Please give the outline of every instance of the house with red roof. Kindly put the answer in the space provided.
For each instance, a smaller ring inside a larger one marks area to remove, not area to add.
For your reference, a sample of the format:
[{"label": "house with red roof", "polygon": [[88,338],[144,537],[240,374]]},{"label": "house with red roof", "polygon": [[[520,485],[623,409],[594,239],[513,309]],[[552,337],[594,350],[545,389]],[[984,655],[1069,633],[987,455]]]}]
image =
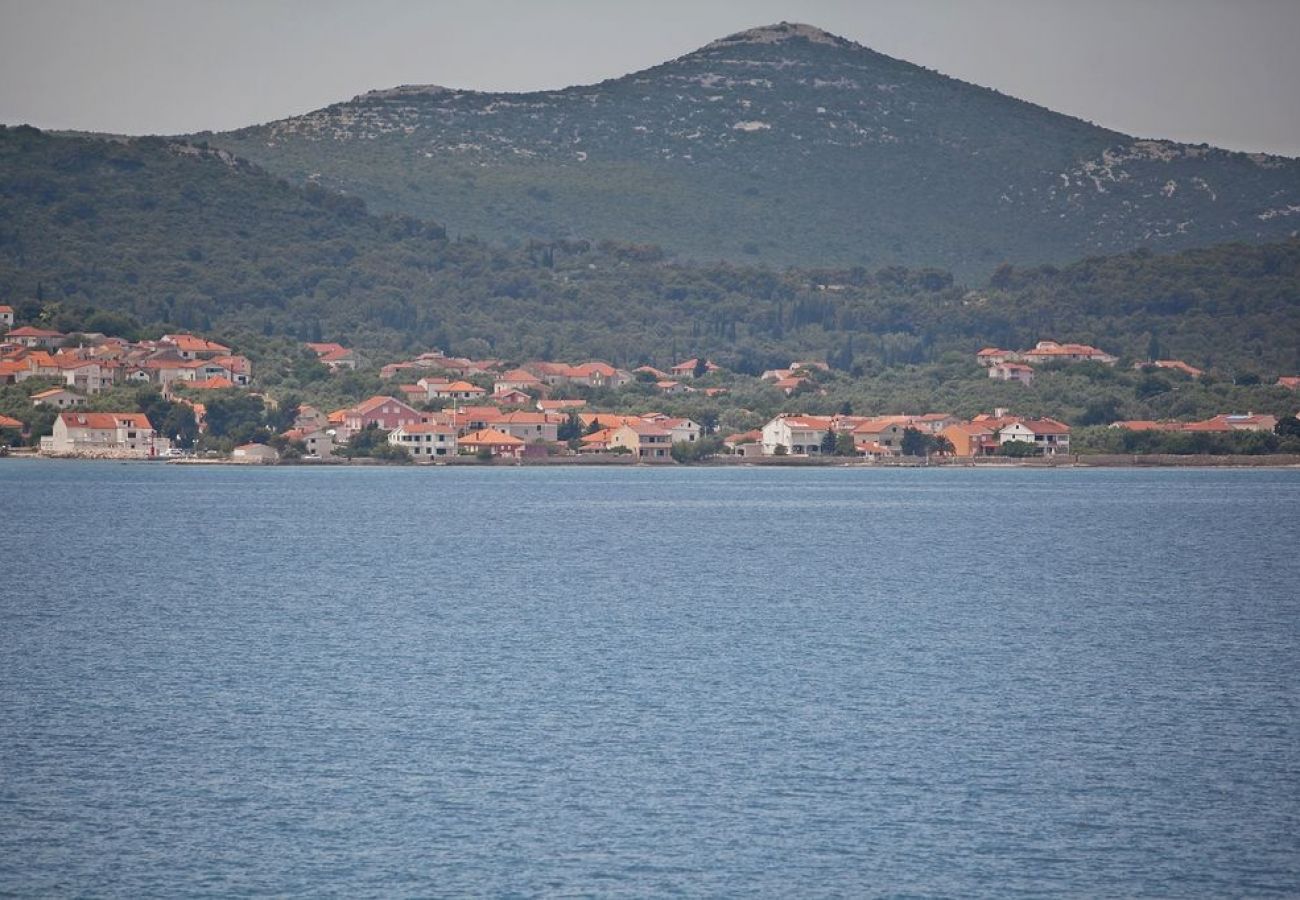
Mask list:
[{"label": "house with red roof", "polygon": [[66,339],[65,335],[57,331],[29,326],[24,326],[9,330],[5,337],[7,342],[16,343],[24,347],[31,349],[41,348],[52,349],[62,345]]},{"label": "house with red roof", "polygon": [[486,428],[468,434],[458,440],[458,447],[471,453],[475,453],[487,450],[492,456],[517,458],[521,456],[526,445],[525,441],[510,434],[491,428]]},{"label": "house with red roof", "polygon": [[0,305],[0,335],[13,327],[15,320],[15,311],[13,307],[8,305]]},{"label": "house with red roof", "polygon": [[54,422],[52,435],[41,439],[40,453],[61,456],[82,456],[116,458],[150,458],[156,455],[157,449],[154,430],[148,419],[141,413],[90,412],[64,411]]},{"label": "house with red roof", "polygon": [[350,435],[373,425],[385,431],[391,431],[401,425],[412,424],[421,422],[421,413],[406,403],[394,397],[386,395],[377,395],[370,398],[344,412],[340,440],[347,440]]}]

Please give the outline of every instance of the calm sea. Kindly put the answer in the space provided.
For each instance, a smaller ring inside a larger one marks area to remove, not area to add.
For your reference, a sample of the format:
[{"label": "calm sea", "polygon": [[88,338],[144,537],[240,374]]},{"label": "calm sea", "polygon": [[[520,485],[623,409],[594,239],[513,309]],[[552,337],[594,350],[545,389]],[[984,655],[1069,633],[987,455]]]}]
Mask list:
[{"label": "calm sea", "polygon": [[0,588],[0,892],[26,896],[432,895],[1087,896],[1297,895],[1300,884],[1300,471],[224,468],[8,461],[0,464],[0,508],[5,518]]}]

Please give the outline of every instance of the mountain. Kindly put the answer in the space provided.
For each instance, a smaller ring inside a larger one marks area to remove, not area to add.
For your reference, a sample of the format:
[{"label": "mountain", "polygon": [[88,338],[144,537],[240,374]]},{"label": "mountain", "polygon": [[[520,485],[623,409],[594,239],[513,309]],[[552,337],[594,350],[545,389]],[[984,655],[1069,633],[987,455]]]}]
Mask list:
[{"label": "mountain", "polygon": [[792,358],[852,357],[867,371],[954,359],[964,379],[980,346],[1024,347],[1043,337],[1082,341],[1140,359],[1159,351],[1201,366],[1271,379],[1300,369],[1300,240],[1260,246],[1233,245],[1166,256],[1143,251],[1055,268],[1000,267],[988,282],[970,289],[935,269],[785,269],[673,261],[642,245],[556,241],[514,248],[447,236],[443,228],[414,219],[368,214],[362,202],[312,186],[294,186],[224,151],[155,138],[109,140],[53,135],[24,127],[0,129],[0,302],[15,306],[24,322],[40,317],[61,330],[131,332],[199,329],[243,348],[280,340],[346,340],[378,359],[435,347],[459,354],[514,358],[604,358],[629,367],[647,361],[664,366],[702,353],[748,373],[788,364]]},{"label": "mountain", "polygon": [[654,243],[680,256],[803,265],[935,265],[967,278],[985,276],[1000,263],[1060,261],[1145,247],[1164,251],[1228,241],[1263,242],[1292,236],[1300,223],[1300,160],[1130,137],[888,57],[808,25],[783,24],[736,33],[671,62],[599,84],[519,95],[411,85],[371,92],[302,116],[227,133],[197,135],[298,183],[312,182],[362,197],[374,209],[436,219],[457,233],[497,240],[608,238]]}]

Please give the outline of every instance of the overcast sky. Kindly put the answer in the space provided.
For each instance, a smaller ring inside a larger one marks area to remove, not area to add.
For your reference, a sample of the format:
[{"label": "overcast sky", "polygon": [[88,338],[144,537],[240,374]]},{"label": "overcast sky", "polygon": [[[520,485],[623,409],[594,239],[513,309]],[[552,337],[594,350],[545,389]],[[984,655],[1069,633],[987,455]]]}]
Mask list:
[{"label": "overcast sky", "polygon": [[716,38],[749,27],[785,20],[811,23],[882,52],[1131,134],[1300,157],[1300,0],[788,0],[365,0],[0,0],[0,123],[138,134],[222,130],[302,113],[371,89],[406,83],[432,83],[461,88],[521,91],[597,82],[680,56]]}]

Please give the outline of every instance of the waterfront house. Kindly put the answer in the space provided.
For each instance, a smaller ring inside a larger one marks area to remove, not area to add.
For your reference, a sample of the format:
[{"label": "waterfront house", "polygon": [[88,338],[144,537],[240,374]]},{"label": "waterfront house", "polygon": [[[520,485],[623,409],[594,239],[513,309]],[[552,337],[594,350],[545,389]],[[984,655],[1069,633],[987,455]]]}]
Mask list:
[{"label": "waterfront house", "polygon": [[145,414],[130,412],[110,412],[96,413],[65,410],[54,422],[52,435],[41,439],[41,452],[52,455],[133,458],[150,458],[157,452],[154,430]]},{"label": "waterfront house", "polygon": [[[376,395],[346,411],[343,417],[343,428],[348,436],[373,425],[386,431],[390,431],[401,425],[421,422],[421,413],[409,405],[391,396],[385,395]],[[347,440],[341,436],[339,440]]]},{"label": "waterfront house", "polygon": [[670,431],[645,422],[638,421],[630,424],[625,423],[613,429],[607,444],[611,450],[623,446],[638,459],[647,460],[663,460],[671,457],[672,435]]},{"label": "waterfront house", "polygon": [[459,439],[458,446],[462,449],[472,453],[480,452],[485,449],[493,456],[513,457],[517,458],[521,456],[526,442],[514,436],[492,428],[487,428],[470,433]]},{"label": "waterfront house", "polygon": [[421,460],[455,455],[458,451],[458,441],[456,428],[448,423],[432,420],[428,421],[401,425],[389,433],[388,440],[393,445],[405,448],[414,460]]},{"label": "waterfront house", "polygon": [[234,460],[252,463],[273,463],[279,460],[279,454],[275,449],[265,444],[251,443],[235,447],[231,454]]},{"label": "waterfront house", "polygon": [[1070,444],[1070,427],[1049,417],[1041,419],[1022,419],[998,429],[998,444],[1002,445],[1014,441],[1031,443],[1046,456],[1068,453]]}]

